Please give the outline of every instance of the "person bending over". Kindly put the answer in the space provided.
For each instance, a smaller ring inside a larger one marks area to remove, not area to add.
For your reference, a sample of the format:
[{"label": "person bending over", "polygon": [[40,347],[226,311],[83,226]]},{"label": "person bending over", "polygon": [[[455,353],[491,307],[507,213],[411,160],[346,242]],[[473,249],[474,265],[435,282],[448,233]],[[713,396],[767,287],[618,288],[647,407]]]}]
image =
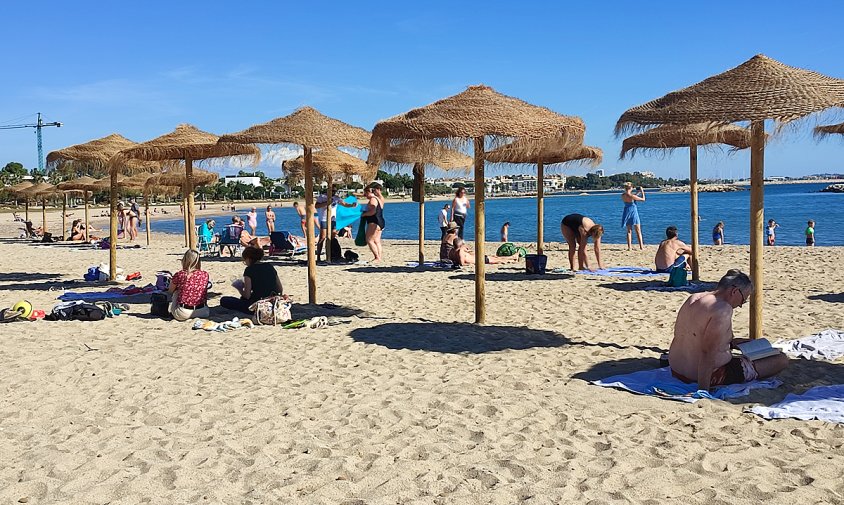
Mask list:
[{"label": "person bending over", "polygon": [[670,272],[673,268],[688,264],[688,259],[691,254],[691,247],[680,241],[677,235],[677,228],[674,226],[669,226],[666,230],[666,239],[660,243],[655,257],[655,264],[657,272]]},{"label": "person bending over", "polygon": [[263,249],[256,247],[246,247],[242,252],[243,261],[246,265],[242,280],[235,281],[232,285],[241,293],[239,298],[227,296],[221,297],[220,306],[229,309],[251,314],[249,307],[254,303],[270,296],[283,294],[283,286],[273,265],[260,262],[264,255]]},{"label": "person bending over", "polygon": [[201,260],[198,251],[191,249],[185,252],[182,259],[182,270],[173,275],[168,291],[172,294],[172,300],[169,311],[176,321],[184,321],[194,318],[207,318],[211,314],[207,305],[207,292],[209,281],[209,274],[201,269]]},{"label": "person bending over", "polygon": [[692,294],[678,311],[674,329],[674,337],[669,348],[669,363],[672,375],[687,383],[697,383],[698,389],[706,391],[715,386],[747,382],[776,375],[788,366],[788,357],[782,353],[753,361],[743,355],[733,356],[730,349],[750,339],[737,338],[733,335],[731,319],[735,308],[742,307],[754,290],[753,282],[746,274],[734,269],[728,271],[720,280],[715,291]]},{"label": "person bending over", "polygon": [[575,250],[577,253],[579,270],[588,269],[594,271],[589,265],[586,250],[589,237],[592,237],[594,242],[594,251],[598,268],[603,269],[605,268],[601,258],[601,240],[604,230],[603,226],[594,222],[593,220],[585,216],[578,214],[571,214],[564,217],[561,223],[561,231],[568,244],[568,254],[571,270],[574,270],[574,264]]}]

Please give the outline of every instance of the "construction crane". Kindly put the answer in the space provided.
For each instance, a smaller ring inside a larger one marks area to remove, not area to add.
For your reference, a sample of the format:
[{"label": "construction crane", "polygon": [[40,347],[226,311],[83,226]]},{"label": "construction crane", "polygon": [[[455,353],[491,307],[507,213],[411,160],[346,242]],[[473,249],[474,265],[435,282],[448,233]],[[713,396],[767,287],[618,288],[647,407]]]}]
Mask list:
[{"label": "construction crane", "polygon": [[38,165],[39,171],[43,172],[44,168],[44,162],[42,142],[42,128],[50,126],[61,127],[63,123],[59,122],[54,122],[44,123],[40,111],[37,115],[37,122],[34,124],[0,125],[0,130],[11,129],[32,128],[36,128],[38,157]]}]

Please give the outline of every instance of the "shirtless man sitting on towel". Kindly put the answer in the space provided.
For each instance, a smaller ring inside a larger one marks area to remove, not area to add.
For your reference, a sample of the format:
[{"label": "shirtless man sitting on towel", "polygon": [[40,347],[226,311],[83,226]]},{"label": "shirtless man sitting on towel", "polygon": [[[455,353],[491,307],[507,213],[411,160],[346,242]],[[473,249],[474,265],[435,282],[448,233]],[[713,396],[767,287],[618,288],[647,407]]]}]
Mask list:
[{"label": "shirtless man sitting on towel", "polygon": [[676,266],[684,264],[688,264],[688,256],[691,255],[691,248],[680,240],[677,235],[677,228],[674,226],[669,226],[666,230],[666,239],[660,243],[655,257],[655,264],[657,272],[668,272]]},{"label": "shirtless man sitting on towel", "polygon": [[687,383],[697,382],[699,390],[707,391],[716,386],[747,382],[776,375],[788,366],[788,357],[782,353],[753,361],[744,356],[733,356],[729,350],[749,339],[734,338],[731,321],[734,309],[746,303],[754,288],[750,278],[738,270],[732,269],[718,283],[715,291],[692,294],[679,309],[674,329],[674,337],[669,350],[669,363],[672,375]]}]

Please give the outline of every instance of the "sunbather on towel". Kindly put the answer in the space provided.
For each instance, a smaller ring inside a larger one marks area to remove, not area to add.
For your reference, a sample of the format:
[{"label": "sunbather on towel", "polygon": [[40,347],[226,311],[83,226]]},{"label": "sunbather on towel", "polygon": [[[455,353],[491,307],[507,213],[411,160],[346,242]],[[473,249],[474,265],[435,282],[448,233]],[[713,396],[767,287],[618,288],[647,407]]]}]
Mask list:
[{"label": "sunbather on towel", "polygon": [[685,264],[688,264],[688,255],[691,255],[691,248],[680,240],[677,235],[677,228],[674,226],[669,226],[666,230],[666,239],[661,242],[656,253],[655,260],[656,271],[661,272],[668,272],[678,263],[677,260],[685,256]]},{"label": "sunbather on towel", "polygon": [[748,339],[734,338],[731,321],[734,309],[742,306],[753,292],[754,286],[749,277],[738,270],[732,269],[718,283],[715,291],[692,294],[680,308],[674,327],[674,337],[669,350],[669,364],[673,375],[684,382],[691,383],[697,382],[699,390],[708,390],[714,386],[747,382],[776,375],[788,366],[788,357],[782,354],[752,361],[744,356],[733,356],[729,350]]},{"label": "sunbather on towel", "polygon": [[[475,253],[459,238],[455,240],[455,248],[449,254],[449,258],[454,264],[459,266],[475,264]],[[505,256],[485,255],[484,259],[484,263],[489,264],[499,264],[517,262],[520,258],[520,254],[518,251],[510,256]]]},{"label": "sunbather on towel", "polygon": [[248,232],[244,229],[243,229],[240,236],[240,242],[242,246],[247,247],[253,247],[262,248],[270,245],[271,241],[270,237],[259,237],[253,236]]}]

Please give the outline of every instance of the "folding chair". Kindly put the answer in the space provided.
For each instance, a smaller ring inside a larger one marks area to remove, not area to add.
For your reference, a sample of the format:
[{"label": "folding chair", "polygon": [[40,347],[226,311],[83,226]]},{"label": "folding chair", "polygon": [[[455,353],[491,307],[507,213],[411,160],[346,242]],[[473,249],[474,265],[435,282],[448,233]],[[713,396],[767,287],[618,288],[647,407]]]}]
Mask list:
[{"label": "folding chair", "polygon": [[280,231],[278,232],[271,232],[270,237],[271,242],[269,254],[291,258],[297,255],[305,253],[308,247],[304,246],[297,247],[292,243],[290,233],[286,231]]},{"label": "folding chair", "polygon": [[197,242],[197,247],[200,254],[212,254],[210,255],[218,254],[218,243],[213,242],[213,234],[209,239],[209,236],[202,233],[201,232],[203,225],[196,226]]},{"label": "folding chair", "polygon": [[235,257],[239,254],[242,247],[240,243],[240,237],[243,230],[243,226],[237,225],[228,225],[223,228],[218,244],[218,252],[219,256],[223,256],[223,251],[228,250],[231,257]]}]

